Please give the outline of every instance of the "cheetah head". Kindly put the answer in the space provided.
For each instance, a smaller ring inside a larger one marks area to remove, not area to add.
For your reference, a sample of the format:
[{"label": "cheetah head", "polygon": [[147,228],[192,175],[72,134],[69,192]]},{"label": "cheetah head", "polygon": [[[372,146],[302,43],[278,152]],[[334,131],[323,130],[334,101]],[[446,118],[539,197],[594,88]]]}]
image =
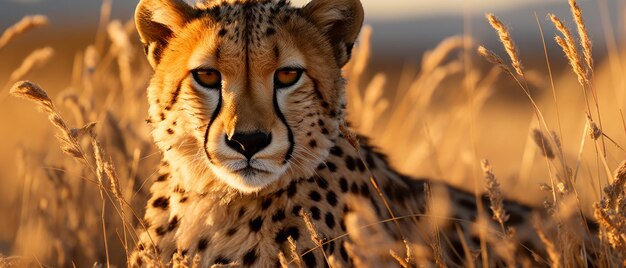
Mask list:
[{"label": "cheetah head", "polygon": [[338,126],[343,117],[344,97],[341,69],[347,62],[363,21],[363,10],[359,0],[313,0],[302,8],[291,7],[288,1],[266,0],[212,0],[192,7],[181,0],[141,0],[136,11],[136,25],[154,74],[148,90],[150,120],[154,126],[153,137],[170,162],[176,161],[188,174],[182,183],[190,187],[205,187],[214,182],[243,193],[254,193],[282,180],[313,175],[315,169],[327,155],[335,139],[339,136]]}]

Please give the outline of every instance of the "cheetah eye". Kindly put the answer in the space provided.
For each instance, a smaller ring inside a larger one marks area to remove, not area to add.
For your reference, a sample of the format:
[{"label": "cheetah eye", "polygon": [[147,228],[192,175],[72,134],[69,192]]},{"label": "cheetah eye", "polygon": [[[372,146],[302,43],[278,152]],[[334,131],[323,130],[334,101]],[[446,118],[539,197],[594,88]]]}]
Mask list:
[{"label": "cheetah eye", "polygon": [[285,68],[279,69],[275,72],[274,81],[275,87],[278,89],[284,88],[292,86],[297,83],[300,79],[304,71],[303,69],[287,67],[289,68]]},{"label": "cheetah eye", "polygon": [[222,80],[221,75],[218,71],[209,69],[200,69],[192,71],[193,79],[201,86],[210,89],[220,89]]}]

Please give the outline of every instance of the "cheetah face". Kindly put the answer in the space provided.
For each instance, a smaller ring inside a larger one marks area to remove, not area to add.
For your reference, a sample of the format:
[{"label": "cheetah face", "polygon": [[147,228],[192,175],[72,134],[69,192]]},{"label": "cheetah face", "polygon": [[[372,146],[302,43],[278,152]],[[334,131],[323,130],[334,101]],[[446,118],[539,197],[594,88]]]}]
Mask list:
[{"label": "cheetah face", "polygon": [[244,193],[256,192],[279,180],[313,175],[315,169],[324,159],[338,134],[338,125],[342,117],[343,82],[340,69],[348,60],[352,46],[360,29],[363,17],[359,0],[314,0],[303,8],[294,8],[284,1],[257,0],[241,1],[209,1],[205,4],[192,7],[179,0],[142,0],[137,8],[136,23],[149,60],[155,71],[148,93],[151,119],[155,126],[154,137],[161,149],[177,158],[194,174],[186,183],[203,185],[217,181]]}]

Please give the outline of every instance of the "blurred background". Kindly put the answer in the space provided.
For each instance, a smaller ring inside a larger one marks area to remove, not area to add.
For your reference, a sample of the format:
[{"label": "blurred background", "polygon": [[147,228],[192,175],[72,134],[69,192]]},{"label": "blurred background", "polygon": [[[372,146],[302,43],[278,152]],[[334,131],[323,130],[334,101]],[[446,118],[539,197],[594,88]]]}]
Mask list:
[{"label": "blurred background", "polygon": [[[496,36],[484,18],[485,12],[495,12],[499,17],[504,18],[519,46],[523,48],[521,52],[522,57],[531,60],[535,59],[527,56],[543,50],[541,39],[535,19],[535,13],[543,23],[549,22],[546,16],[549,12],[564,18],[571,18],[566,0],[518,0],[496,1],[470,0],[414,1],[406,0],[362,0],[366,15],[365,23],[371,26],[374,32],[372,39],[372,64],[368,69],[372,72],[377,72],[391,68],[400,68],[411,64],[417,67],[423,52],[434,47],[446,37],[463,34],[470,34],[479,42],[501,53]],[[0,30],[8,27],[27,14],[43,14],[49,17],[51,23],[42,31],[25,36],[3,51],[0,77],[5,76],[33,49],[48,44],[57,50],[57,55],[50,69],[59,70],[67,70],[73,60],[74,53],[94,41],[94,32],[98,26],[101,1],[93,0],[1,0],[0,5]],[[596,1],[580,1],[591,37],[594,41],[594,52],[597,57],[604,57],[606,50],[606,36],[609,31],[620,41],[624,35],[623,11],[624,1],[614,0],[598,0]],[[111,18],[125,21],[132,18],[137,1],[119,1],[112,0]],[[303,6],[307,0],[293,0],[295,6]],[[547,27],[546,32],[548,39],[554,32],[553,27]],[[549,49],[558,50],[557,46],[550,42]],[[66,81],[55,79],[59,82],[56,86],[64,85]],[[54,75],[49,72],[37,75]],[[565,57],[555,57],[556,61]],[[611,29],[602,26],[608,24]]]},{"label": "blurred background", "polygon": [[[543,27],[547,49],[559,95],[564,120],[562,141],[571,161],[575,161],[585,122],[579,87],[560,49],[552,40],[556,32],[546,15],[553,13],[565,20],[568,27],[574,27],[566,0],[448,0],[428,1],[406,0],[362,0],[366,13],[366,22],[371,28],[370,54],[364,73],[358,77],[362,93],[379,72],[384,74],[384,82],[377,86],[383,89],[379,97],[398,100],[397,93],[423,70],[423,55],[449,36],[472,36],[474,41],[469,51],[474,54],[476,44],[481,44],[506,58],[497,36],[484,17],[485,12],[493,12],[508,26],[520,50],[520,55],[529,72],[532,91],[546,110],[549,120],[554,123],[554,108],[544,56],[544,48],[535,15]],[[472,184],[467,184],[467,177],[476,177],[478,158],[489,158],[503,182],[507,195],[532,203],[539,203],[537,183],[546,181],[546,166],[539,157],[535,166],[528,155],[529,133],[537,124],[527,98],[510,77],[502,75],[492,86],[488,99],[464,129],[440,123],[446,118],[443,114],[463,103],[458,96],[466,94],[462,90],[465,75],[453,75],[441,82],[433,96],[428,118],[414,124],[426,129],[408,138],[434,138],[429,144],[436,148],[420,158],[420,165],[415,164],[403,144],[394,144],[378,122],[391,115],[396,102],[390,101],[375,123],[367,123],[368,118],[354,119],[357,128],[368,125],[363,131],[373,136],[373,142],[389,153],[394,164],[411,175],[437,177],[472,190]],[[25,78],[38,82],[53,98],[73,84],[76,60],[81,61],[85,47],[98,42],[109,43],[96,38],[100,23],[102,2],[95,0],[0,0],[0,33],[26,15],[41,14],[49,18],[48,26],[24,34],[0,50],[0,214],[4,220],[0,222],[0,253],[10,256],[18,232],[20,209],[24,201],[24,181],[18,174],[18,149],[49,148],[51,154],[41,157],[52,162],[59,156],[57,142],[53,137],[55,132],[43,115],[35,112],[32,105],[8,96],[10,75],[33,50],[48,46],[54,49],[54,55],[45,66],[30,73]],[[624,91],[624,84],[616,80],[615,66],[623,62],[619,52],[626,33],[624,17],[626,0],[580,0],[580,4],[592,40],[596,68],[597,88]],[[624,101],[612,93],[607,98],[615,101],[604,110],[615,120],[607,124],[619,145],[626,139],[618,116]],[[108,20],[130,21],[138,1],[113,0]],[[471,57],[472,65],[486,77],[491,66],[480,57]],[[616,150],[608,155],[609,165],[613,166],[624,158],[624,151],[611,147]],[[594,162],[582,168],[589,174],[594,174],[598,163]],[[135,50],[141,52],[136,35],[130,34]],[[137,106],[139,116],[146,114],[145,103]],[[294,5],[303,6],[307,0],[293,0]],[[466,144],[465,148],[451,149],[459,144]],[[439,147],[440,140],[451,140]],[[615,57],[612,64],[607,55]],[[137,60],[146,65],[140,55]],[[570,112],[577,115],[565,118]],[[449,58],[460,58],[456,53]],[[446,132],[457,133],[446,137]]]}]

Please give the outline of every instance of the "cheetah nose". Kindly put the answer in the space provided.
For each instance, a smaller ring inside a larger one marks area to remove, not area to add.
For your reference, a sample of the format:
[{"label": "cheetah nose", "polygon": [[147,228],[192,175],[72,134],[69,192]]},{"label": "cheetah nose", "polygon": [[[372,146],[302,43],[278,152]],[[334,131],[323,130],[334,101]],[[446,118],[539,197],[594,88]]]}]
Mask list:
[{"label": "cheetah nose", "polygon": [[230,138],[225,134],[225,140],[227,145],[231,148],[245,156],[249,160],[257,153],[266,147],[271,143],[272,138],[271,133],[255,132],[251,133],[236,133]]}]

